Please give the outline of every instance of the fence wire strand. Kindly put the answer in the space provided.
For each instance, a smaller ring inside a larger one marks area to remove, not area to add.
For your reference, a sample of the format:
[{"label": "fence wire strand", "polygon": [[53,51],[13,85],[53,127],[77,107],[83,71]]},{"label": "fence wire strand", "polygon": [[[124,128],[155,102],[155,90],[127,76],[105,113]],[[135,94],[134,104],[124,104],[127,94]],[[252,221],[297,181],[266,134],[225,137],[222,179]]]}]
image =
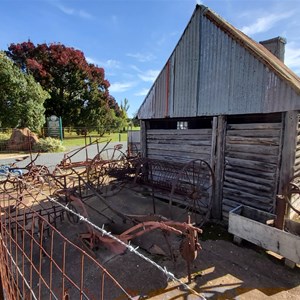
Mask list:
[{"label": "fence wire strand", "polygon": [[[128,244],[118,238],[111,233],[105,230],[103,224],[101,228],[77,212],[74,211],[65,205],[56,200],[55,198],[51,197],[42,191],[31,185],[27,182],[19,178],[16,179],[22,183],[26,183],[26,185],[34,190],[36,190],[41,194],[46,197],[49,201],[58,205],[68,212],[78,217],[80,221],[84,222],[92,227],[98,231],[102,233],[102,235],[110,238],[122,245],[126,248],[131,252],[138,256],[145,261],[149,263],[162,272],[166,276],[168,280],[172,280],[180,284],[183,289],[190,292],[198,297],[202,300],[206,300],[206,298],[202,295],[197,292],[192,288],[181,280],[176,277],[172,272],[168,271],[166,267],[163,267],[158,264],[138,251],[139,247],[135,247],[130,244],[130,241]],[[19,270],[18,268],[18,272],[22,272]],[[129,297],[133,300],[134,298]]]}]

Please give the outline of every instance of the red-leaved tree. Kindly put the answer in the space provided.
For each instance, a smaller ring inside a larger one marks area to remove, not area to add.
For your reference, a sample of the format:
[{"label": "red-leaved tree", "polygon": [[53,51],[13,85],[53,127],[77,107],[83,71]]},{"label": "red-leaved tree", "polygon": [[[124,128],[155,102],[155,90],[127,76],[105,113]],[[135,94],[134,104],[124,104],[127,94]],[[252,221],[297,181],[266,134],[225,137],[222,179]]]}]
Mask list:
[{"label": "red-leaved tree", "polygon": [[104,69],[87,62],[83,52],[79,50],[59,44],[41,44],[35,45],[30,41],[17,44],[11,44],[6,53],[23,71],[34,76],[35,80],[51,95],[45,102],[46,116],[55,115],[62,117],[64,126],[99,127],[109,126],[109,121],[106,116],[109,115],[110,110],[113,109],[116,115],[120,113],[120,109],[113,97],[110,96],[108,90],[110,84],[105,78]]}]

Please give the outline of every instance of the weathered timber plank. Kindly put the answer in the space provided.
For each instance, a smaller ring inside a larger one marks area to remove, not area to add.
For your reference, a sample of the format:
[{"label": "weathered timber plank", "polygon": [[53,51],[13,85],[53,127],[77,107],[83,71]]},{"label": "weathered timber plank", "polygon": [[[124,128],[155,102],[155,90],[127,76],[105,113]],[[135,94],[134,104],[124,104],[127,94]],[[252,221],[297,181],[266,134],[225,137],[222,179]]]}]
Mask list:
[{"label": "weathered timber plank", "polygon": [[[258,209],[262,210],[263,211],[268,212],[270,209],[269,204],[263,204],[256,202],[251,201],[251,199],[240,199],[240,201],[233,201],[240,204],[238,205],[244,205]],[[235,208],[234,206],[233,208]]]},{"label": "weathered timber plank", "polygon": [[191,159],[198,159],[200,156],[205,155],[206,155],[210,157],[210,152],[208,151],[201,151],[204,150],[200,148],[196,150],[198,151],[196,152],[192,151],[188,151],[182,150],[177,151],[177,149],[162,149],[154,148],[156,149],[149,148],[146,150],[150,152],[148,153],[157,154],[162,153],[164,154],[178,156],[182,156],[191,157]]},{"label": "weathered timber plank", "polygon": [[172,145],[172,146],[177,144],[178,145],[198,146],[211,146],[211,140],[187,140],[181,140],[175,139],[171,140],[159,139],[147,139],[147,142],[150,146],[150,144],[157,145],[159,144]]},{"label": "weathered timber plank", "polygon": [[227,169],[225,173],[228,177],[234,178],[250,182],[263,185],[270,187],[272,187],[274,183],[274,176],[269,177],[271,178],[262,177],[258,177],[254,175],[248,173],[247,170],[242,170],[246,172],[244,174],[242,173],[238,170],[233,169],[231,170]]},{"label": "weathered timber plank", "polygon": [[249,123],[247,124],[229,124],[227,125],[227,129],[232,130],[240,130],[249,129],[253,130],[253,129],[257,130],[276,129],[281,129],[281,123]]},{"label": "weathered timber plank", "polygon": [[154,156],[158,158],[159,160],[159,157],[164,157],[175,158],[171,160],[174,161],[174,159],[183,158],[181,159],[192,161],[190,160],[201,159],[207,161],[211,160],[210,159],[210,154],[191,153],[183,152],[178,152],[174,151],[170,152],[171,151],[157,150],[148,150],[148,155],[149,159],[150,157],[154,158]]},{"label": "weathered timber plank", "polygon": [[236,145],[232,144],[226,144],[226,151],[238,152],[251,153],[255,154],[274,155],[278,155],[279,150],[278,147],[279,146],[269,146],[249,145],[244,145],[240,144]]},{"label": "weathered timber plank", "polygon": [[152,144],[148,144],[148,150],[152,149],[159,150],[173,151],[175,150],[178,152],[188,152],[201,153],[205,153],[210,154],[211,150],[211,147],[209,146],[195,146],[187,144],[176,144],[178,143],[172,144],[154,144],[150,143]]},{"label": "weathered timber plank", "polygon": [[260,190],[260,186],[253,187],[249,187],[244,185],[237,185],[234,183],[226,181],[224,181],[224,188],[226,188],[238,190],[241,192],[244,192],[250,194],[256,194],[260,196],[260,197],[271,198],[272,196],[272,191],[270,191]]},{"label": "weathered timber plank", "polygon": [[298,158],[296,155],[295,163],[294,164],[295,166],[300,164],[300,153]]},{"label": "weathered timber plank", "polygon": [[148,134],[165,135],[165,134],[176,135],[193,135],[197,134],[202,135],[200,134],[211,135],[212,133],[212,129],[189,129],[185,130],[169,129],[149,129],[148,132]]},{"label": "weathered timber plank", "polygon": [[267,186],[243,180],[233,178],[229,176],[225,173],[225,178],[224,185],[226,181],[226,186],[232,185],[233,186],[237,186],[241,188],[247,189],[260,192],[265,192],[269,195],[271,191],[272,193],[273,187],[271,186]]},{"label": "weathered timber plank", "polygon": [[278,229],[274,227],[271,227],[251,219],[238,215],[234,213],[230,212],[229,223],[229,232],[235,235],[253,243],[261,247],[279,254],[287,258],[295,263],[300,263],[300,237]]},{"label": "weathered timber plank", "polygon": [[224,169],[224,163],[225,147],[226,125],[226,120],[225,116],[219,116],[217,122],[217,135],[216,148],[215,171],[215,196],[213,197],[212,210],[212,217],[220,220],[223,215],[222,206],[223,191]]},{"label": "weathered timber plank", "polygon": [[296,158],[300,158],[300,146],[299,149],[296,149],[295,156]]},{"label": "weathered timber plank", "polygon": [[271,208],[271,204],[265,205],[267,204],[263,204],[256,202],[252,202],[251,200],[247,199],[243,199],[240,201],[240,205],[244,205],[258,209],[263,210],[261,211],[269,212]]},{"label": "weathered timber plank", "polygon": [[282,193],[285,187],[288,183],[290,179],[293,175],[293,169],[295,162],[295,150],[297,142],[296,140],[297,138],[296,133],[297,135],[298,119],[298,115],[296,111],[293,111],[284,113],[285,115],[283,119],[284,125],[283,135],[282,148],[281,163],[279,177],[279,188],[277,192]]},{"label": "weathered timber plank", "polygon": [[299,176],[300,170],[300,165],[296,165],[293,167],[294,175],[295,176]]},{"label": "weathered timber plank", "polygon": [[188,162],[192,160],[191,159],[182,157],[171,156],[165,155],[157,155],[149,154],[148,157],[150,159],[155,159],[167,161],[173,162],[188,163]]},{"label": "weathered timber plank", "polygon": [[280,135],[280,130],[260,130],[262,131],[256,130],[228,130],[227,132],[227,136],[236,136],[251,137],[255,137],[253,138],[260,137],[268,137],[266,138],[279,137]]},{"label": "weathered timber plank", "polygon": [[237,207],[241,205],[241,203],[239,202],[230,200],[226,198],[223,199],[223,204],[232,209]]},{"label": "weathered timber plank", "polygon": [[215,171],[216,155],[216,151],[218,135],[217,131],[218,129],[218,117],[213,117],[212,131],[211,142],[211,156],[210,165],[213,171],[214,169]]},{"label": "weathered timber plank", "polygon": [[182,141],[187,140],[187,141],[192,140],[211,141],[211,135],[201,135],[197,134],[193,135],[186,135],[182,134],[174,135],[165,134],[165,135],[160,134],[160,135],[148,133],[147,138],[149,141],[152,140],[178,140]]},{"label": "weathered timber plank", "polygon": [[273,164],[270,163],[253,161],[241,159],[226,157],[226,164],[229,165],[234,166],[247,168],[257,170],[263,171],[268,170],[268,172],[275,172],[277,168],[277,166]]},{"label": "weathered timber plank", "polygon": [[227,164],[225,168],[226,172],[229,171],[246,175],[256,176],[258,179],[264,178],[268,180],[273,180],[275,179],[275,175],[274,172],[270,172],[268,169],[262,170],[258,170],[246,168],[243,166],[236,166]]},{"label": "weathered timber plank", "polygon": [[259,195],[245,192],[238,189],[230,188],[224,186],[223,191],[223,193],[226,198],[241,202],[242,201],[250,201],[251,204],[252,202],[252,207],[255,202],[258,207],[265,205],[263,206],[267,207],[272,206],[273,199],[271,199],[267,197],[263,197]]},{"label": "weathered timber plank", "polygon": [[223,220],[228,223],[229,217],[229,213],[225,211],[223,213]]},{"label": "weathered timber plank", "polygon": [[251,154],[242,152],[232,152],[226,151],[225,153],[226,157],[237,158],[247,160],[257,161],[262,162],[267,162],[271,163],[276,164],[278,160],[278,156],[276,155]]},{"label": "weathered timber plank", "polygon": [[278,146],[279,144],[279,138],[273,137],[274,138],[262,137],[252,137],[234,136],[227,136],[226,139],[226,143],[229,144],[238,144],[255,145],[259,145]]},{"label": "weathered timber plank", "polygon": [[[232,208],[230,210],[235,208],[240,205],[247,205],[247,206],[263,210],[268,211],[270,209],[269,206],[270,205],[263,204],[263,205],[257,202],[254,202],[248,199],[230,200],[227,199],[229,198],[224,198],[226,199],[224,203],[228,207],[230,207]],[[236,205],[232,207],[230,206],[232,205],[227,203],[229,203],[229,201],[233,203],[236,203]]]},{"label": "weathered timber plank", "polygon": [[141,121],[141,153],[142,157],[147,157],[147,121]]}]

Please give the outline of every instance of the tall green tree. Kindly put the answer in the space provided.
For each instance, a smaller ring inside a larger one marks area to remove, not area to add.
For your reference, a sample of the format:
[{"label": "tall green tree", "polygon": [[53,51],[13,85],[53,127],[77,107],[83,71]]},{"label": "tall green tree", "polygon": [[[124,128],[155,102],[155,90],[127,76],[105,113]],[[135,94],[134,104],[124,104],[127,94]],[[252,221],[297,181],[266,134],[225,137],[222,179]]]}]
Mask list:
[{"label": "tall green tree", "polygon": [[96,66],[87,62],[83,53],[76,49],[59,44],[40,44],[36,46],[30,41],[19,44],[11,44],[8,49],[7,54],[23,71],[34,76],[35,79],[49,92],[50,96],[45,102],[46,116],[53,115],[62,116],[64,126],[75,126],[96,127],[105,120],[98,120],[110,110],[109,103],[110,97],[108,89],[110,84],[105,78],[104,69]]},{"label": "tall green tree", "polygon": [[6,56],[4,52],[0,52],[0,127],[27,127],[34,131],[39,131],[45,122],[44,114],[45,110],[43,105],[46,98],[49,97],[48,93],[44,91],[40,84],[36,82],[32,76],[25,74]]},{"label": "tall green tree", "polygon": [[127,98],[125,98],[124,101],[121,102],[121,108],[120,106],[121,114],[120,112],[121,123],[121,127],[124,132],[126,129],[130,124],[131,123],[129,118],[128,117],[128,112],[129,106],[130,108],[129,102]]}]

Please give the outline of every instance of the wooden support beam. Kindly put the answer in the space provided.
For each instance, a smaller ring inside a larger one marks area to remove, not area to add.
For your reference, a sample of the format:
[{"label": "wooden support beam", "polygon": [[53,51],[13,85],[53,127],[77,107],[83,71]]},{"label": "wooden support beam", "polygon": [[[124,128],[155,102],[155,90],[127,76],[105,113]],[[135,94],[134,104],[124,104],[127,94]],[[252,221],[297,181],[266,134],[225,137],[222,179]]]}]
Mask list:
[{"label": "wooden support beam", "polygon": [[215,194],[213,198],[212,213],[212,218],[217,219],[222,219],[222,193],[224,177],[224,168],[225,164],[224,160],[225,150],[225,145],[226,125],[226,121],[225,116],[218,116],[217,125],[215,128],[216,132],[217,139],[216,143],[215,166],[214,173],[215,171]]}]

